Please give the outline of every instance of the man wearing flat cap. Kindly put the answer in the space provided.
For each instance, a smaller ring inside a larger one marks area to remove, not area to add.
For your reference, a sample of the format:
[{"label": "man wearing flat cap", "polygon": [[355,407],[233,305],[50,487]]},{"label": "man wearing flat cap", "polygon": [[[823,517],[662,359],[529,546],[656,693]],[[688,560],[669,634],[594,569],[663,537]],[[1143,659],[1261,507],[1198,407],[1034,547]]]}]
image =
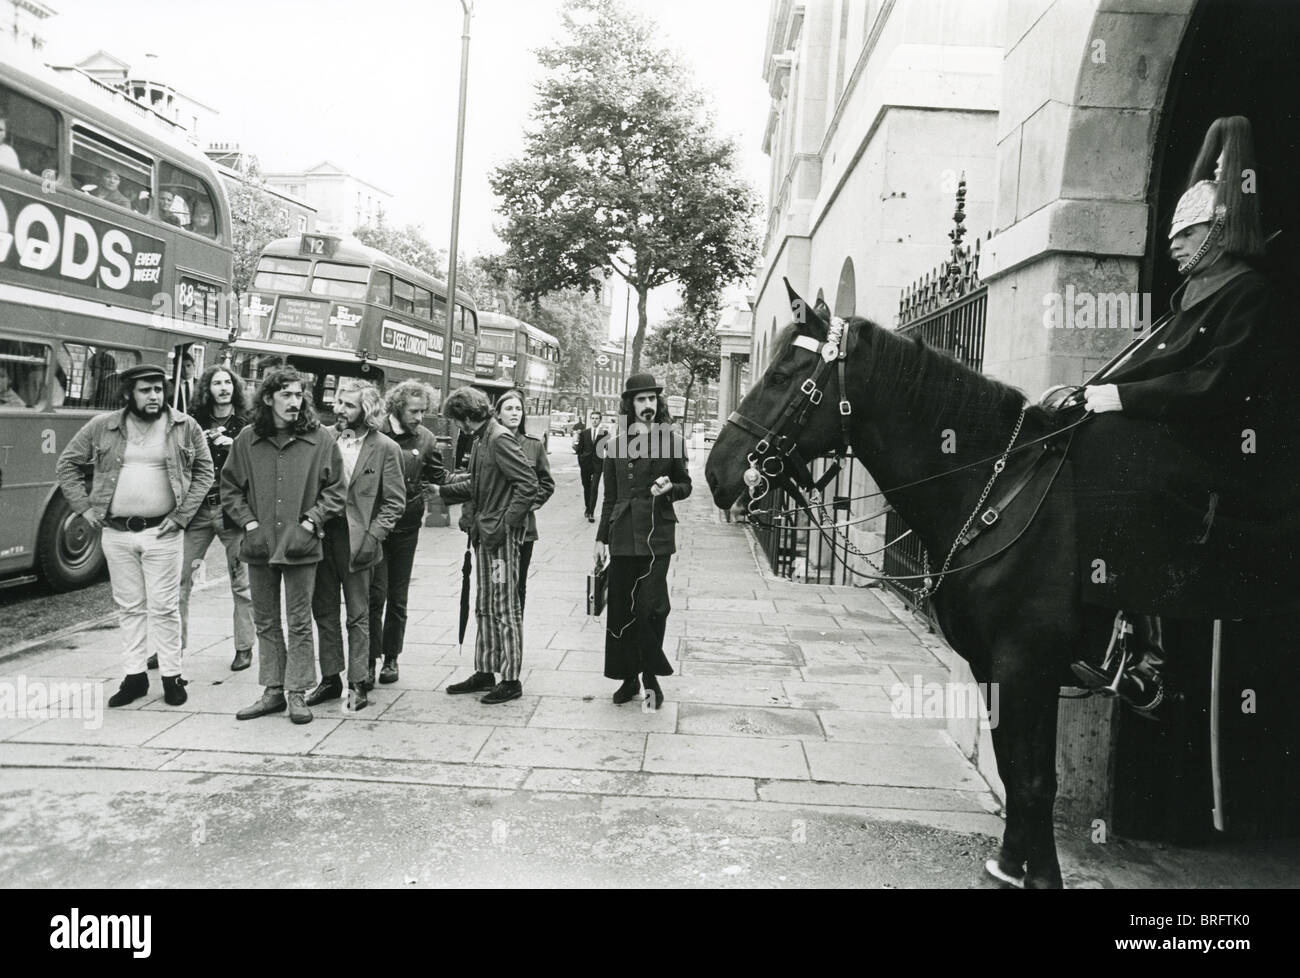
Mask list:
[{"label": "man wearing flat cap", "polygon": [[609,561],[605,658],[605,676],[623,683],[612,697],[617,705],[633,699],[644,683],[647,700],[658,710],[664,698],[657,677],[673,674],[663,648],[667,617],[671,609],[666,578],[675,545],[676,514],[672,503],[691,494],[684,438],[673,426],[662,392],[653,375],[642,373],[629,376],[621,398],[618,436],[602,439],[597,448],[603,459],[604,501],[596,537],[595,558]]},{"label": "man wearing flat cap", "polygon": [[67,503],[94,529],[102,529],[102,542],[124,641],[124,680],[107,705],[121,707],[147,694],[149,686],[145,664],[152,654],[158,658],[167,705],[179,706],[187,700],[182,676],[180,594],[184,531],[213,485],[214,468],[203,431],[194,419],[166,406],[164,368],[139,364],[121,372],[119,394],[122,409],[95,416],[71,440],[58,459],[57,477]]}]

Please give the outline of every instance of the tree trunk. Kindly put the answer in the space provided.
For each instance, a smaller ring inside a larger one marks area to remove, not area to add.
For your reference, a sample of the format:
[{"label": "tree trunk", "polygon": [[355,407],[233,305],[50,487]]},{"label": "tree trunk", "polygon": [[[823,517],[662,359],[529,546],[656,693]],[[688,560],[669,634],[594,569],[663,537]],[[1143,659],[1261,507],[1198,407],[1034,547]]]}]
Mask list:
[{"label": "tree trunk", "polygon": [[641,369],[641,356],[647,325],[648,288],[639,285],[636,289],[638,300],[638,313],[637,328],[633,338],[632,347],[632,356],[629,374],[639,373]]},{"label": "tree trunk", "polygon": [[682,420],[684,424],[689,416],[690,403],[690,398],[694,383],[695,377],[694,372],[691,372],[685,391]]}]

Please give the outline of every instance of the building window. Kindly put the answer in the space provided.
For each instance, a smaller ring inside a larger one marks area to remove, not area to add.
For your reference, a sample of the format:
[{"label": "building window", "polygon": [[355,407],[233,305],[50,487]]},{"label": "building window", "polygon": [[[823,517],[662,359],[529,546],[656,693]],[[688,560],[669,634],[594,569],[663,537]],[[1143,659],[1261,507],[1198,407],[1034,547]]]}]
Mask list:
[{"label": "building window", "polygon": [[297,221],[298,231],[301,233],[306,232],[308,228],[308,222],[305,215],[298,215]]}]

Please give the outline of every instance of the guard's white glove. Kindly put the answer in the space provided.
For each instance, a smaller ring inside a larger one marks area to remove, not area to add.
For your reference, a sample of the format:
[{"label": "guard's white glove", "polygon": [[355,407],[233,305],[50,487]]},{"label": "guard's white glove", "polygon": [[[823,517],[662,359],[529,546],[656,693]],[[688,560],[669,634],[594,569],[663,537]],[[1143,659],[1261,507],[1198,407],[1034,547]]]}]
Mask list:
[{"label": "guard's white glove", "polygon": [[1123,410],[1117,386],[1113,384],[1086,386],[1084,390],[1086,410],[1096,413],[1103,413]]}]

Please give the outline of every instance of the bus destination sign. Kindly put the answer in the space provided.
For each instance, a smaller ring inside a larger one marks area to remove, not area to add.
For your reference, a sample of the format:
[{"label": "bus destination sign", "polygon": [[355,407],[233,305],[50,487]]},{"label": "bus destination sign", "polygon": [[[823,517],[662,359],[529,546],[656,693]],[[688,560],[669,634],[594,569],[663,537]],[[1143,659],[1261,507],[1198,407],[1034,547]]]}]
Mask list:
[{"label": "bus destination sign", "polygon": [[93,289],[145,299],[155,297],[161,290],[161,276],[164,265],[164,243],[159,239],[72,212],[49,202],[2,190],[0,194],[0,267],[29,272],[40,276],[83,284]]},{"label": "bus destination sign", "polygon": [[302,346],[321,346],[330,314],[330,303],[284,296],[279,299],[270,339]]},{"label": "bus destination sign", "polygon": [[300,255],[311,257],[333,257],[337,250],[339,239],[330,235],[308,234],[302,234],[300,242]]}]

